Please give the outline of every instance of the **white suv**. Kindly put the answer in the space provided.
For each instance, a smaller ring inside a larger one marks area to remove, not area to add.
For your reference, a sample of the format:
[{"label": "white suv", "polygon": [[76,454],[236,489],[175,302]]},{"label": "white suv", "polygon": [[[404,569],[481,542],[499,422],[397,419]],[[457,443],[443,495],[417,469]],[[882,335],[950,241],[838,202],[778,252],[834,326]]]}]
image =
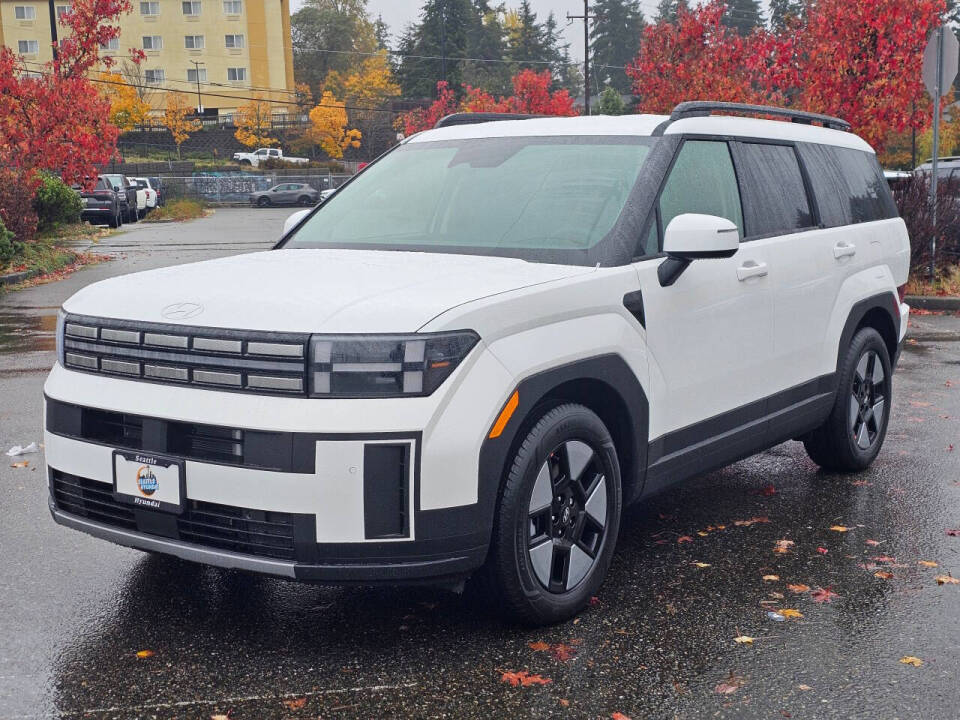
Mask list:
[{"label": "white suv", "polygon": [[[877,457],[888,425],[893,370],[910,311],[897,295],[908,276],[909,240],[871,148],[840,120],[767,108],[686,102],[670,115],[503,120],[486,115],[454,116],[399,144],[295,226],[274,250],[129,275],[93,284],[66,301],[58,333],[59,360],[45,384],[45,437],[52,514],[56,522],[114,542],[209,564],[326,583],[432,581],[455,586],[480,569],[510,613],[532,623],[553,622],[576,613],[598,589],[614,552],[623,508],[673,484],[791,439],[801,440],[816,463],[835,470],[863,470]],[[794,122],[757,119],[744,114],[787,114]]]}]

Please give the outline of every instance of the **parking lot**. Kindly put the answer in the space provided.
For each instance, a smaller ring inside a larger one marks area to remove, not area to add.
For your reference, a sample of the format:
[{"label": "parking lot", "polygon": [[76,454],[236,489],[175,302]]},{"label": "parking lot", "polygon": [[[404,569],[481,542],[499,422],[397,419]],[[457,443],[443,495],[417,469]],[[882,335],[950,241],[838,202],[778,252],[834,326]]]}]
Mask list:
[{"label": "parking lot", "polygon": [[[894,407],[885,448],[870,470],[854,477],[819,472],[798,443],[790,443],[684,485],[628,512],[608,580],[586,611],[573,621],[538,631],[506,625],[470,586],[464,595],[428,588],[324,588],[209,568],[118,547],[54,525],[47,510],[47,487],[40,454],[7,459],[0,465],[0,609],[0,718],[380,718],[561,717],[700,718],[956,717],[960,628],[960,547],[960,503],[960,318],[950,315],[915,315],[894,385]],[[39,440],[43,379],[54,360],[53,328],[58,305],[85,284],[118,274],[270,248],[293,209],[220,209],[211,217],[185,224],[138,224],[102,241],[94,250],[118,256],[58,282],[0,296],[0,451]]]}]

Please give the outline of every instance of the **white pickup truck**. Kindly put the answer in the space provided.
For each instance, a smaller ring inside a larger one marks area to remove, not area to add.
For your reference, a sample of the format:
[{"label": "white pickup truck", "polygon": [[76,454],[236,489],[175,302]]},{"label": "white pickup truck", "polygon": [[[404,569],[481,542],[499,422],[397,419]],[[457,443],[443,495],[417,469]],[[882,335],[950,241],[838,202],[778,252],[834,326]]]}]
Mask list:
[{"label": "white pickup truck", "polygon": [[253,152],[238,152],[233,155],[233,159],[242,165],[250,165],[253,167],[258,167],[260,163],[269,160],[277,160],[289,163],[298,164],[306,164],[310,162],[308,158],[284,156],[283,151],[277,148],[261,148]]}]

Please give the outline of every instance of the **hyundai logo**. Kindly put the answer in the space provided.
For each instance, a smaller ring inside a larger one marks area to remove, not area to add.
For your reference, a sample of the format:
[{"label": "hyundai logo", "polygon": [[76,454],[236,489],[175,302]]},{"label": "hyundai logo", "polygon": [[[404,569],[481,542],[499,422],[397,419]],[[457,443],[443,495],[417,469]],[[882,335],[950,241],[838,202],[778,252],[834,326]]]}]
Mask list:
[{"label": "hyundai logo", "polygon": [[204,308],[201,304],[192,302],[181,302],[166,306],[161,312],[162,318],[173,320],[185,320],[195,317],[203,312]]}]

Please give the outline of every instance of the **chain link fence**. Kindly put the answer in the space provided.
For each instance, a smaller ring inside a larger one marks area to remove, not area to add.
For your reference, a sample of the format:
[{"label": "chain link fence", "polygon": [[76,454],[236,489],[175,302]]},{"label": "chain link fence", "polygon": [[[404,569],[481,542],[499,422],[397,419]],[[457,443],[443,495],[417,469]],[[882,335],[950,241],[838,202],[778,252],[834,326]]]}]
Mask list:
[{"label": "chain link fence", "polygon": [[293,175],[285,172],[252,174],[223,172],[224,173],[199,173],[189,176],[173,176],[163,175],[161,179],[164,192],[167,200],[182,198],[194,199],[210,205],[245,205],[250,203],[249,197],[251,193],[267,190],[280,183],[304,183],[321,192],[330,189],[339,188],[353,176],[348,174],[308,173]]}]

